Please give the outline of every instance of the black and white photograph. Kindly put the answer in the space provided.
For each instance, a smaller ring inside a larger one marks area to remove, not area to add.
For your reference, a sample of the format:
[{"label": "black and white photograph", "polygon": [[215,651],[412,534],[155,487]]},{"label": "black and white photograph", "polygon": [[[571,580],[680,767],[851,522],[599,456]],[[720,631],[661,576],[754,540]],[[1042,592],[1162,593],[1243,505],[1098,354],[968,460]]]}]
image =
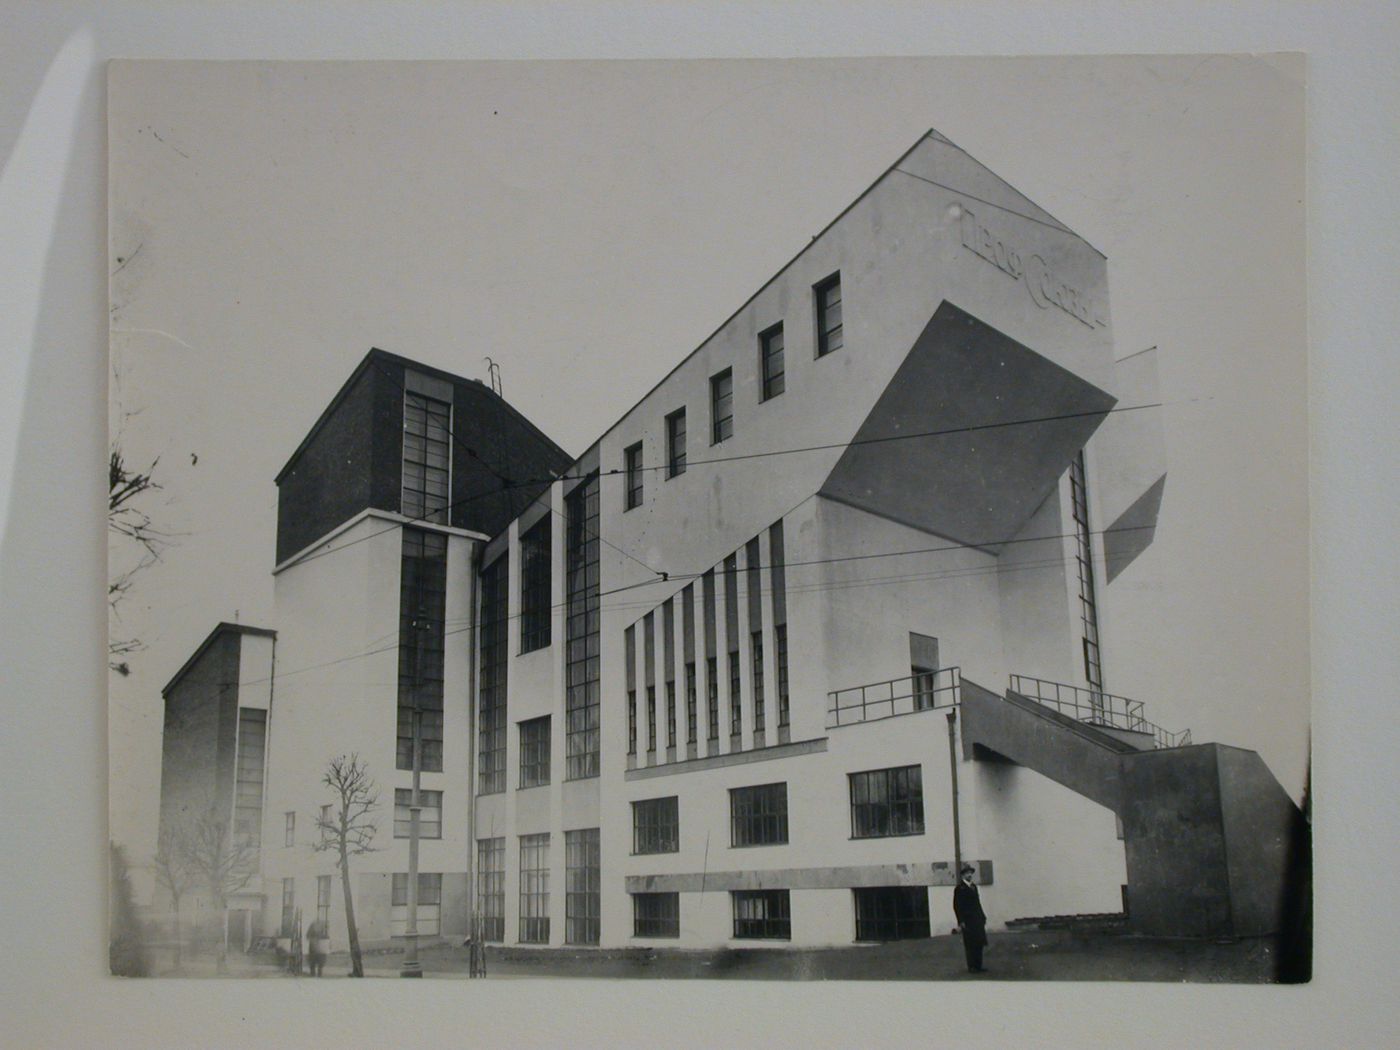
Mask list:
[{"label": "black and white photograph", "polygon": [[790,981],[1298,983],[1312,976],[1304,65],[1299,54],[1130,57],[606,62],[112,62],[107,71],[110,314],[109,731],[112,973],[157,978],[650,978]]}]

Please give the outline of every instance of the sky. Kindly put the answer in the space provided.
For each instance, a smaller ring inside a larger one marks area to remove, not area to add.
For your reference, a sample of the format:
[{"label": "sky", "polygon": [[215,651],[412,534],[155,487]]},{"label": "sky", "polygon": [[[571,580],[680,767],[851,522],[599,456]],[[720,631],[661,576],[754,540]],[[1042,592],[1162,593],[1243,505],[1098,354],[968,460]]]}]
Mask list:
[{"label": "sky", "polygon": [[159,461],[150,513],[174,538],[159,564],[140,573],[115,630],[147,644],[110,689],[111,836],[141,853],[153,847],[159,784],[161,688],[219,619],[276,627],[271,593],[277,471],[371,345],[484,380],[487,356],[500,364],[504,396],[567,450],[577,455],[932,126],[1107,254],[1116,356],[1158,346],[1168,479],[1150,575],[1127,576],[1115,634],[1131,643],[1104,654],[1111,689],[1148,702],[1149,717],[1195,736],[1256,749],[1295,798],[1304,785],[1309,711],[1302,69],[1298,59],[1193,56],[1166,58],[356,64],[120,63],[111,68],[109,192],[113,427],[132,463]]}]

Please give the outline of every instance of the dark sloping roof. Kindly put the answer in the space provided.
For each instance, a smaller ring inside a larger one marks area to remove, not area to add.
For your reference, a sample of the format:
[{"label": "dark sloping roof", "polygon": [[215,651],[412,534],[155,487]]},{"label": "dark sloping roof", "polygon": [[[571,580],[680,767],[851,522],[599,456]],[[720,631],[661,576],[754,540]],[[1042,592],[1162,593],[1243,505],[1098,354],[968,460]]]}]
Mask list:
[{"label": "dark sloping roof", "polygon": [[206,652],[221,635],[232,633],[237,634],[276,638],[276,630],[238,623],[220,622],[216,626],[161,690],[163,697],[167,695],[199,661]]}]

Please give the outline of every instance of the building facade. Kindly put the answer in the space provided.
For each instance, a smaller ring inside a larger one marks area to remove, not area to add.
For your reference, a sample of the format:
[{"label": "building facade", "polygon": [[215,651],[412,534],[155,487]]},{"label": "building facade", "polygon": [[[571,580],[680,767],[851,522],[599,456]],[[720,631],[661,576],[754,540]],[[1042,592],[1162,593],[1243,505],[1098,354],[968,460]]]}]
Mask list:
[{"label": "building facade", "polygon": [[262,930],[275,930],[315,908],[343,944],[339,875],[314,833],[328,758],[352,752],[367,762],[382,791],[376,851],[354,859],[356,909],[364,941],[392,941],[407,924],[407,824],[414,718],[419,718],[423,789],[419,933],[513,945],[835,945],[946,932],[957,867],[973,865],[994,925],[1025,916],[1132,911],[1132,838],[1157,812],[1122,794],[1135,755],[1183,750],[1135,704],[1111,694],[1114,584],[1149,547],[1165,483],[1151,352],[1115,359],[1104,256],[937,132],[928,133],[582,455],[572,460],[485,387],[375,350],[365,359],[278,478],[277,633],[261,827]]}]

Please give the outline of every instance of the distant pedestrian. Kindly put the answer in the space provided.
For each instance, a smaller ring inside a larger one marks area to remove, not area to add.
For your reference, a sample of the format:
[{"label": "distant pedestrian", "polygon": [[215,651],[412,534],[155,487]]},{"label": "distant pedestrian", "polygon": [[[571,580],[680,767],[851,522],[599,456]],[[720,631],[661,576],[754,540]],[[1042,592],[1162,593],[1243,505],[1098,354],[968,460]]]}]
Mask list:
[{"label": "distant pedestrian", "polygon": [[316,977],[322,976],[324,967],[329,950],[329,939],[326,924],[318,920],[312,923],[307,932],[307,949],[308,969],[311,976]]},{"label": "distant pedestrian", "polygon": [[973,881],[975,870],[971,865],[964,865],[960,872],[960,879],[954,890],[953,905],[955,914],[963,940],[966,960],[969,972],[978,973],[985,972],[982,962],[983,950],[987,943],[986,928],[986,916],[981,904],[979,892]]}]

